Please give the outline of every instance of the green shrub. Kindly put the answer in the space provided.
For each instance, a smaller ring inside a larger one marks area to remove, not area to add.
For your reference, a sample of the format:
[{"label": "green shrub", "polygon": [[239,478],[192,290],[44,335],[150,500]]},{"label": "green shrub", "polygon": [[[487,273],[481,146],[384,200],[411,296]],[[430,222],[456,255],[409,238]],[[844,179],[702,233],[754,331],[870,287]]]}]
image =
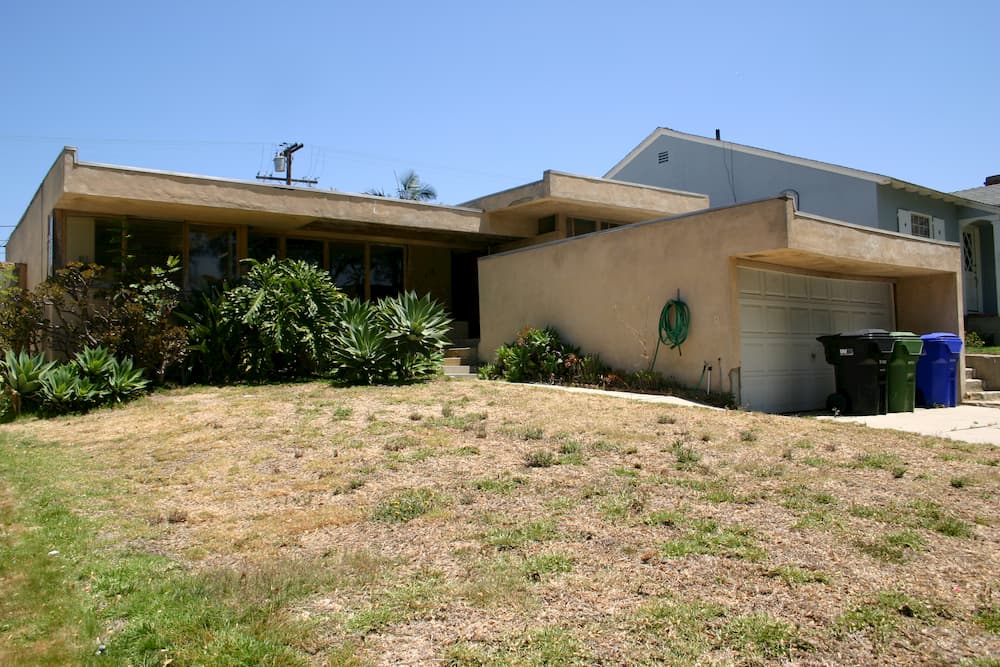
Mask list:
[{"label": "green shrub", "polygon": [[444,350],[449,343],[447,337],[451,321],[443,307],[427,295],[419,297],[411,291],[395,297],[387,297],[374,304],[351,298],[344,303],[340,313],[341,319],[330,358],[331,373],[339,381],[350,384],[366,384],[408,382],[429,378],[440,372]]},{"label": "green shrub", "polygon": [[517,339],[511,343],[500,346],[496,353],[496,361],[486,373],[488,379],[504,379],[511,382],[547,382],[552,383],[566,380],[575,373],[579,358],[579,350],[563,342],[556,331],[549,327],[544,328],[526,327],[518,335]]},{"label": "green shrub", "polygon": [[233,352],[237,370],[250,381],[264,381],[285,377],[307,377],[326,369],[335,341],[335,334],[340,321],[340,307],[344,297],[334,284],[328,273],[316,265],[300,260],[277,260],[272,258],[262,262],[247,259],[251,267],[242,283],[222,294],[220,313],[224,330],[230,330],[240,346]]},{"label": "green shrub", "polygon": [[54,362],[46,362],[43,354],[31,355],[24,351],[17,353],[7,349],[3,362],[0,366],[0,382],[2,382],[4,394],[8,397],[15,416],[19,415],[24,408],[28,408],[37,403],[38,393],[41,387],[41,377],[54,366]]}]

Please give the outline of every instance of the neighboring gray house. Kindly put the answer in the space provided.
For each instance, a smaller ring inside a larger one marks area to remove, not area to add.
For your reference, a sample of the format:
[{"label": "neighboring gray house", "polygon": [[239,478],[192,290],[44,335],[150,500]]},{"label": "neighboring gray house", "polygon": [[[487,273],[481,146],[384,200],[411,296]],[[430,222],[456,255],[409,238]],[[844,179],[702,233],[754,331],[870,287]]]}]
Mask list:
[{"label": "neighboring gray house", "polygon": [[994,199],[979,199],[968,194],[985,188],[950,194],[878,174],[723,141],[717,135],[715,139],[658,128],[604,176],[614,180],[708,194],[713,207],[749,202],[786,193],[793,197],[798,209],[806,213],[864,226],[962,245],[962,272],[965,314],[1000,314],[1000,260],[1000,194]]}]

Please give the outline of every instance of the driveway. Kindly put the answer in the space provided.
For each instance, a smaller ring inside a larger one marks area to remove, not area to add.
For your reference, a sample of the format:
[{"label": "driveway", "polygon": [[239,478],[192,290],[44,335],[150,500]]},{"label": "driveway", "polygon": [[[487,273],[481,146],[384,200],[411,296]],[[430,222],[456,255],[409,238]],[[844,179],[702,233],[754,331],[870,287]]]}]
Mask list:
[{"label": "driveway", "polygon": [[961,405],[953,408],[917,409],[912,413],[894,413],[885,415],[825,417],[834,421],[863,423],[873,428],[891,429],[947,438],[968,442],[1000,445],[1000,409],[967,405]]}]

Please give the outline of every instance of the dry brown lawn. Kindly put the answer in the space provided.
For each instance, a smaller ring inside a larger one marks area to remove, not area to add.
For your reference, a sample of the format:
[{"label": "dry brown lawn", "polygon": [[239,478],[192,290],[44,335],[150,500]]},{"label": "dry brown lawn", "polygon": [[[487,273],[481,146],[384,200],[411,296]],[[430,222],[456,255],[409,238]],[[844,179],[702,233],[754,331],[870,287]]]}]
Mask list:
[{"label": "dry brown lawn", "polygon": [[999,658],[1000,560],[1000,452],[997,448],[816,420],[662,405],[499,383],[439,381],[422,386],[340,389],[320,383],[260,387],[194,388],[158,393],[123,409],[1,427],[7,432],[60,442],[85,479],[114,479],[116,495],[79,496],[80,509],[136,548],[171,556],[192,569],[301,565],[342,569],[342,583],[301,600],[287,611],[290,623],[306,622],[311,630],[296,648],[317,664],[804,664],[995,664]]}]

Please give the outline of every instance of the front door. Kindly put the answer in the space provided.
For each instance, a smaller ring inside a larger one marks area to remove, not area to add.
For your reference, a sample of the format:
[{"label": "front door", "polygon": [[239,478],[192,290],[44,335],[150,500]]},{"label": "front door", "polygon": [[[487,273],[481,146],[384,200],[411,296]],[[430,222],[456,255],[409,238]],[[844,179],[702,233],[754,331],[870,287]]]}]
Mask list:
[{"label": "front door", "polygon": [[980,237],[978,227],[970,226],[963,229],[962,234],[962,253],[963,275],[965,309],[966,313],[982,313],[982,298],[980,261]]}]

